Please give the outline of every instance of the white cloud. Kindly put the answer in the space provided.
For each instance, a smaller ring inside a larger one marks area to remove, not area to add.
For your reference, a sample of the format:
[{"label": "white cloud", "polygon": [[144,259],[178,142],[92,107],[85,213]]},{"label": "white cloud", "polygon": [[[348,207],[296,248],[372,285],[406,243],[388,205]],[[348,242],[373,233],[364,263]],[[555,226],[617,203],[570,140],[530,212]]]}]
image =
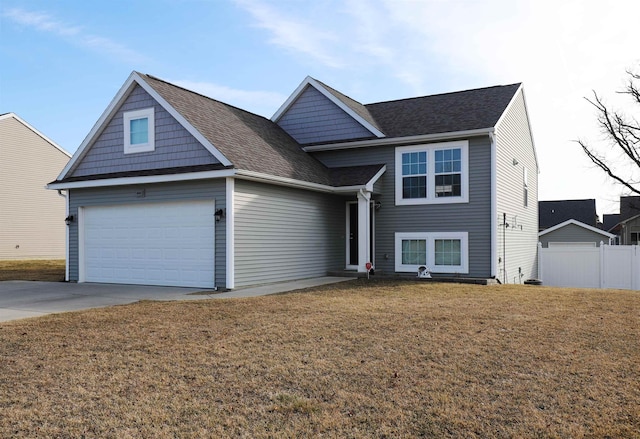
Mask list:
[{"label": "white cloud", "polygon": [[3,16],[20,25],[29,27],[39,31],[60,36],[73,43],[90,49],[100,53],[105,53],[123,61],[140,63],[142,61],[146,60],[146,57],[131,49],[108,38],[86,32],[82,27],[66,24],[45,13],[29,11],[18,8],[12,8],[4,11]]},{"label": "white cloud", "polygon": [[209,82],[186,80],[170,80],[169,82],[212,98],[219,101],[259,114],[265,117],[270,117],[288,97],[279,93],[264,91],[252,91],[235,89]]},{"label": "white cloud", "polygon": [[19,24],[31,27],[41,31],[53,33],[63,36],[71,36],[79,34],[81,30],[80,27],[67,25],[55,19],[44,13],[27,11],[19,8],[12,8],[5,11],[2,15]]},{"label": "white cloud", "polygon": [[320,30],[315,27],[312,20],[298,17],[288,17],[282,12],[258,0],[235,0],[237,4],[250,13],[257,22],[257,26],[266,29],[271,35],[269,42],[294,52],[299,52],[327,66],[336,68],[345,65],[340,57],[330,53],[328,49],[339,41],[332,32]]}]

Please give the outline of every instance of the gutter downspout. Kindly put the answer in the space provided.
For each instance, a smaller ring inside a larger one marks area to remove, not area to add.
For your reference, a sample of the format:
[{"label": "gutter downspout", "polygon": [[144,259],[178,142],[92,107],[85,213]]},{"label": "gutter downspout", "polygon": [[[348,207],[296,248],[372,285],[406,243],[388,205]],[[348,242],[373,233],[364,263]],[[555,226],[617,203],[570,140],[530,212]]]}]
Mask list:
[{"label": "gutter downspout", "polygon": [[[65,281],[69,283],[69,225],[66,225],[65,230]],[[58,189],[57,194],[65,199],[65,218],[69,216],[69,201],[68,192],[66,196],[62,194],[62,190]]]},{"label": "gutter downspout", "polygon": [[490,244],[491,250],[491,277],[498,279],[497,267],[498,251],[498,229],[497,198],[497,150],[496,146],[497,142],[495,132],[489,132],[489,137],[491,141],[491,219],[490,224],[491,222],[491,240]]}]

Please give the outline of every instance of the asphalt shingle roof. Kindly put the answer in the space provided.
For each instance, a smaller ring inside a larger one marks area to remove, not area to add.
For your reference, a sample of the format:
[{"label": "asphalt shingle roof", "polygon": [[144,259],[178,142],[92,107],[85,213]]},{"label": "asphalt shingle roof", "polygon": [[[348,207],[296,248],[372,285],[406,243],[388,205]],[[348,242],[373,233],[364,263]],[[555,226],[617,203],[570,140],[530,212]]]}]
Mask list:
[{"label": "asphalt shingle roof", "polygon": [[[329,169],[312,155],[303,151],[300,145],[283,129],[271,120],[183,88],[147,74],[137,74],[177,111],[238,169],[331,186],[349,186],[366,184],[380,170],[382,165]],[[401,137],[489,128],[495,126],[521,84],[507,85],[370,104],[365,105],[318,81],[321,86],[365,120],[389,137]],[[189,167],[170,169],[172,173],[192,172]],[[109,178],[115,176],[105,174],[91,178]]]},{"label": "asphalt shingle roof", "polygon": [[521,84],[517,83],[512,85],[497,86],[464,91],[369,104],[365,106],[382,132],[389,137],[400,137],[482,129],[494,127]]},{"label": "asphalt shingle roof", "polygon": [[298,143],[276,124],[268,119],[209,98],[148,75],[141,74],[147,83],[157,92],[206,138],[238,169],[259,172],[276,176],[329,185],[331,184],[328,169],[319,161],[309,154],[302,151]]},{"label": "asphalt shingle roof", "polygon": [[586,199],[582,200],[539,201],[539,230],[547,229],[570,219],[576,220],[593,227],[597,227],[596,203],[595,199]]},{"label": "asphalt shingle roof", "polygon": [[352,186],[364,184],[370,181],[382,168],[385,164],[379,164],[375,165],[369,165],[346,167],[329,168],[332,185],[338,187],[343,186]]}]

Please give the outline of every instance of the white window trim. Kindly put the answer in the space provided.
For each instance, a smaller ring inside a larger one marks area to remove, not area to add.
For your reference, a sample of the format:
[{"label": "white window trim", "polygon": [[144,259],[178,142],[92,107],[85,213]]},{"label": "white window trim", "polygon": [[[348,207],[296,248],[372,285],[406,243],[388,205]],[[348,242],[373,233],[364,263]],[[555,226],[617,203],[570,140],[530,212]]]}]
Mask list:
[{"label": "white window trim", "polygon": [[[469,165],[468,140],[396,147],[395,152],[395,205],[402,205],[443,204],[462,203],[468,203],[469,199]],[[435,150],[461,148],[461,195],[450,197],[436,197],[435,192]],[[415,198],[407,199],[403,198],[402,181],[402,155],[405,153],[427,151],[427,198]]]},{"label": "white window trim", "polygon": [[[155,151],[155,134],[154,107],[144,109],[126,112],[123,114],[124,134],[124,153],[127,154]],[[148,143],[136,144],[132,145],[130,142],[130,121],[132,120],[146,118],[148,121]]]},{"label": "white window trim", "polygon": [[[431,273],[445,273],[468,274],[468,259],[469,255],[468,246],[468,232],[395,232],[395,272],[408,272],[417,273],[418,269],[421,265],[414,265],[402,264],[402,240],[425,240],[427,245],[427,267]],[[455,266],[435,266],[435,241],[441,239],[457,239],[461,241],[461,265]]]}]

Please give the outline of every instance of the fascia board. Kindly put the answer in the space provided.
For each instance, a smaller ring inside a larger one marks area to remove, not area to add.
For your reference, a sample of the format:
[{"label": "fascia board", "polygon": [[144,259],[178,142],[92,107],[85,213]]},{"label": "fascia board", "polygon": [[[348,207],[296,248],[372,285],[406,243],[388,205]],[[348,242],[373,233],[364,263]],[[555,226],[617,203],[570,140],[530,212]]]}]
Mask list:
[{"label": "fascia board", "polygon": [[373,192],[373,187],[374,185],[378,180],[386,171],[386,165],[384,165],[370,180],[370,181],[366,183],[365,188],[368,192]]},{"label": "fascia board", "polygon": [[536,150],[535,142],[531,125],[531,121],[529,117],[529,112],[524,91],[524,87],[522,83],[521,83],[495,125],[496,129],[500,126],[506,116],[516,100],[520,93],[522,94],[527,122],[527,124],[533,148],[534,159],[536,163],[537,173],[540,174],[540,170],[539,163]]},{"label": "fascia board", "polygon": [[241,179],[262,182],[297,188],[317,191],[322,192],[335,192],[335,188],[331,186],[294,179],[285,177],[281,177],[253,171],[241,170],[236,170],[236,178]]},{"label": "fascia board", "polygon": [[352,118],[378,138],[385,138],[384,134],[337,98],[317,81],[309,76],[308,75],[277,111],[272,117],[271,120],[276,123],[296,100],[308,85],[313,87],[324,96],[350,116]]},{"label": "fascia board", "polygon": [[275,124],[295,101],[309,83],[311,76],[307,76],[298,86],[294,91],[272,116],[271,119]]},{"label": "fascia board", "polygon": [[494,132],[494,127],[453,132],[411,136],[375,139],[327,144],[317,145],[302,147],[302,150],[306,152],[315,152],[337,150],[390,145],[398,146],[418,143],[423,142],[431,142],[443,140],[448,140],[485,135],[488,135]]},{"label": "fascia board", "polygon": [[355,120],[378,138],[383,138],[386,136],[384,134],[371,124],[360,116],[353,110],[336,97],[324,87],[313,78],[309,77],[309,83],[321,93]]},{"label": "fascia board", "polygon": [[51,183],[46,186],[47,189],[57,190],[68,189],[88,188],[107,187],[129,185],[158,183],[220,178],[227,177],[231,177],[235,175],[236,170],[232,169],[227,170],[207,171],[178,174],[170,174],[149,176],[123,177],[106,179],[81,181],[62,183]]},{"label": "fascia board", "polygon": [[49,138],[27,122],[14,113],[11,112],[6,114],[0,115],[0,120],[8,119],[9,118],[13,118],[22,124],[30,130],[64,154],[68,157],[71,157],[71,154],[55,142]]},{"label": "fascia board", "polygon": [[64,179],[77,162],[85,155],[93,141],[102,131],[108,122],[115,113],[136,83],[137,72],[132,72],[94,125],[77,150],[63,169],[57,179],[60,180]]},{"label": "fascia board", "polygon": [[581,222],[574,219],[570,219],[561,223],[549,228],[542,231],[538,233],[539,238],[540,237],[564,227],[572,224],[577,226],[602,235],[612,239],[615,235]]}]

